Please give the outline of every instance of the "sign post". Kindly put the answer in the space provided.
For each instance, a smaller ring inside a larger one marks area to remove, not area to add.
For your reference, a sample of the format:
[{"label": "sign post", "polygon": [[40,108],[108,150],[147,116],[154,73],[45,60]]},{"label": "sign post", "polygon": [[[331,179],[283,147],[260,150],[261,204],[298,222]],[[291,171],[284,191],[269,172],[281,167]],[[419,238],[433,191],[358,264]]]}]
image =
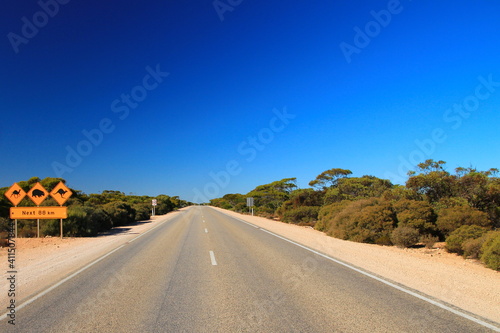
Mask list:
[{"label": "sign post", "polygon": [[[39,207],[40,204],[45,200],[48,195],[48,194],[40,183],[38,182],[29,190],[27,194],[30,199]],[[37,218],[37,238],[39,238],[39,218]]]},{"label": "sign post", "polygon": [[155,216],[155,208],[157,205],[157,199],[153,199],[152,202],[152,216]]},{"label": "sign post", "polygon": [[[15,183],[6,191],[5,195],[12,203],[16,208],[18,204],[19,204],[26,195],[26,192],[16,183]],[[16,239],[18,235],[17,230],[17,219],[15,219],[15,237]]]},{"label": "sign post", "polygon": [[254,198],[252,197],[248,197],[247,200],[247,206],[250,207],[251,207],[251,213],[253,217],[254,215],[254,208],[253,210],[254,202]]},{"label": "sign post", "polygon": [[[60,208],[67,208],[62,206],[69,198],[72,194],[71,190],[61,181],[51,192],[50,194],[55,201],[62,207]],[[63,238],[63,218],[67,218],[67,216],[63,217],[60,217],[60,236],[62,240]]]}]

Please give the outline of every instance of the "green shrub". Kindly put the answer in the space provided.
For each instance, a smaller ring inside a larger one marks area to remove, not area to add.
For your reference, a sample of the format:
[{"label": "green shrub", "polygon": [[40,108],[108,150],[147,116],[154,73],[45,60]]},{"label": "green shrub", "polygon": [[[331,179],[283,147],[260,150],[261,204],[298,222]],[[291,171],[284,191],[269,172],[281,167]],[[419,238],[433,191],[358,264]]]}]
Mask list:
[{"label": "green shrub", "polygon": [[477,259],[480,257],[481,253],[482,246],[485,240],[485,236],[477,238],[465,240],[462,245],[463,252],[463,256],[466,258]]},{"label": "green shrub", "polygon": [[40,232],[42,236],[60,236],[60,220],[41,220]]},{"label": "green shrub", "polygon": [[264,206],[255,206],[254,209],[254,213],[255,215],[271,219],[275,217],[275,210],[272,209],[272,208]]},{"label": "green shrub", "polygon": [[321,191],[316,191],[312,189],[299,189],[294,191],[290,194],[290,198],[288,201],[292,203],[293,208],[297,208],[303,206],[321,206],[323,203],[323,199],[324,193]]},{"label": "green shrub", "polygon": [[481,251],[482,251],[481,260],[486,266],[495,270],[500,270],[500,231],[491,231],[486,234],[485,239]]},{"label": "green shrub", "polygon": [[458,207],[469,206],[468,202],[465,198],[457,197],[448,197],[446,198],[442,198],[437,202],[433,205],[435,211],[439,214],[439,213],[442,209]]},{"label": "green shrub", "polygon": [[436,223],[438,228],[445,236],[450,235],[450,233],[462,226],[467,225],[473,225],[490,228],[491,226],[491,222],[487,214],[474,208],[467,206],[455,206],[457,207],[444,208],[440,210],[438,214],[438,218]]},{"label": "green shrub", "polygon": [[122,201],[115,201],[105,204],[102,209],[110,216],[113,227],[126,225],[135,222],[135,210],[128,204]]},{"label": "green shrub", "polygon": [[420,234],[436,234],[437,231],[436,222],[437,217],[431,205],[427,201],[405,200],[400,200],[393,205],[396,212],[399,225],[403,225],[409,227],[417,229]]},{"label": "green shrub", "polygon": [[248,207],[247,207],[246,203],[239,203],[235,205],[233,209],[236,212],[246,212],[248,211]]},{"label": "green shrub", "polygon": [[351,202],[340,212],[333,218],[326,232],[333,237],[360,242],[389,245],[391,244],[390,235],[396,224],[396,217],[390,202],[377,198],[371,198]]},{"label": "green shrub", "polygon": [[479,238],[486,233],[487,229],[476,225],[463,225],[451,233],[446,239],[446,249],[450,252],[461,254],[464,254],[463,246],[464,242],[470,239],[475,239]]},{"label": "green shrub", "polygon": [[9,245],[8,236],[8,232],[0,232],[0,248],[7,247]]},{"label": "green shrub", "polygon": [[297,208],[286,211],[283,216],[282,221],[289,223],[308,223],[313,222],[317,220],[320,207],[314,206],[302,206]]},{"label": "green shrub", "polygon": [[[77,237],[80,236],[95,236],[100,232],[108,230],[112,227],[112,223],[111,218],[105,211],[100,208],[91,206],[83,206],[75,205],[68,207],[68,218],[63,221],[63,232],[65,236]],[[45,230],[46,234],[55,235],[59,235],[59,221],[57,220],[48,224]]]},{"label": "green shrub", "polygon": [[36,237],[37,233],[37,224],[36,220],[18,220],[18,237],[23,238],[31,238]]},{"label": "green shrub", "polygon": [[409,247],[414,245],[419,242],[420,235],[418,230],[412,227],[406,226],[400,226],[392,231],[391,236],[391,240],[393,244],[399,247]]},{"label": "green shrub", "polygon": [[433,248],[435,244],[439,239],[437,236],[434,236],[430,234],[425,234],[427,235],[422,235],[420,239],[420,242],[424,244],[425,247],[429,249]]},{"label": "green shrub", "polygon": [[85,229],[87,213],[92,208],[80,206],[72,206],[68,208],[68,218],[63,221],[63,234],[70,237],[81,236],[83,228]]},{"label": "green shrub", "polygon": [[89,232],[90,235],[95,235],[100,232],[108,230],[112,228],[112,221],[110,217],[103,209],[99,208],[93,209],[88,217],[89,222],[88,225],[89,229],[93,231]]},{"label": "green shrub", "polygon": [[318,221],[313,228],[320,231],[326,231],[329,229],[332,222],[336,215],[338,215],[343,209],[349,205],[353,201],[343,201],[341,202],[337,202],[321,207],[318,214]]},{"label": "green shrub", "polygon": [[4,218],[5,217],[0,217],[0,232],[9,232],[10,230],[10,219]]},{"label": "green shrub", "polygon": [[132,206],[136,213],[135,214],[135,219],[136,221],[140,221],[149,220],[151,215],[151,209],[149,204],[141,203],[137,203]]}]

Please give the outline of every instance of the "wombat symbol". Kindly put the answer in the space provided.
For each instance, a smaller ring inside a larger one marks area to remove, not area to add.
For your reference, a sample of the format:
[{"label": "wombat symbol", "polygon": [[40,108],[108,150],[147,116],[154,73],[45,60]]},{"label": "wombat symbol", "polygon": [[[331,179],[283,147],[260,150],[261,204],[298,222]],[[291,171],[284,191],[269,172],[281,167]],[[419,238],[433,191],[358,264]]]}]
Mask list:
[{"label": "wombat symbol", "polygon": [[41,197],[45,196],[45,193],[42,191],[38,189],[36,189],[32,191],[32,196],[35,197]]}]

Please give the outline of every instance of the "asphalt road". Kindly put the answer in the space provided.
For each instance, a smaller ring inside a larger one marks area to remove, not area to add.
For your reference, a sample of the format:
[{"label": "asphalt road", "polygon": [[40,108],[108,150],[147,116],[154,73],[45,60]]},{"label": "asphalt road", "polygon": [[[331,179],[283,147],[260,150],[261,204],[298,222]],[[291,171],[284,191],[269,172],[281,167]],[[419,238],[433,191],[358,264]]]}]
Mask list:
[{"label": "asphalt road", "polygon": [[265,231],[228,216],[208,207],[193,207],[122,247],[17,312],[15,331],[3,319],[0,323],[0,332],[256,332],[491,332],[491,329],[406,293],[277,237]]}]

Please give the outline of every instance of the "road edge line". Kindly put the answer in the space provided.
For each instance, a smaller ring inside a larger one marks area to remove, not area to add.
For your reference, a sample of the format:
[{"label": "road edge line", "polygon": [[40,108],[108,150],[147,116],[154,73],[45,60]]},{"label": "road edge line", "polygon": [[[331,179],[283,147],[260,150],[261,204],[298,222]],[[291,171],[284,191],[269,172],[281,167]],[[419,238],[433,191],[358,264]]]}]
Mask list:
[{"label": "road edge line", "polygon": [[[132,242],[167,222],[171,219],[166,219],[159,224],[143,233],[135,237],[131,240],[124,243],[120,245],[116,248],[107,253],[91,262],[65,278],[64,278],[55,284],[44,290],[20,304],[19,306],[16,306],[16,312],[22,309],[33,302],[47,294],[58,287],[76,276],[89,268],[124,247],[128,244]],[[7,311],[6,313],[0,316],[0,321],[7,319],[9,312]]]},{"label": "road edge line", "polygon": [[480,325],[500,333],[500,327],[494,325],[451,307],[431,298],[410,290],[409,289],[387,280],[372,273],[363,270],[340,260],[332,257],[282,236],[263,228],[251,223],[230,215],[224,212],[220,211],[223,214],[234,219],[259,229],[269,234],[295,245],[304,249],[327,259],[359,273],[383,283],[398,290],[420,299],[424,301],[448,311],[459,316],[474,322]]}]

